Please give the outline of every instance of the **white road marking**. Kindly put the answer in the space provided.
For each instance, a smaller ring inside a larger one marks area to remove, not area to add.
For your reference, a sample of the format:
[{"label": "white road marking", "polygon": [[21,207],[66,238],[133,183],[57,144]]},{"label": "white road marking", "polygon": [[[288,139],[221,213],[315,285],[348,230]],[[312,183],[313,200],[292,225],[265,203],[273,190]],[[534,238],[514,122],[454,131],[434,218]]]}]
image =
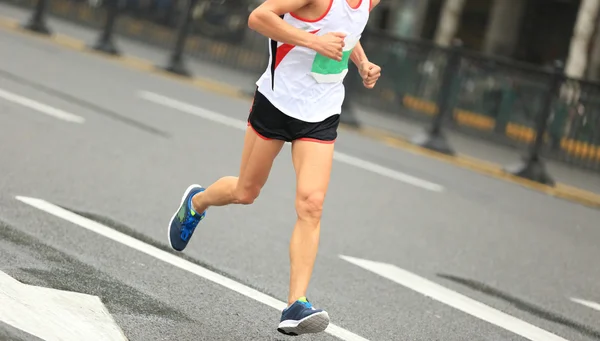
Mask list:
[{"label": "white road marking", "polygon": [[[263,293],[202,267],[177,256],[145,243],[139,240],[117,231],[106,226],[71,212],[41,199],[18,196],[15,198],[20,201],[91,231],[129,247],[184,270],[234,291],[280,311],[285,308],[287,304]],[[330,324],[325,332],[337,337],[342,340],[349,341],[370,341],[338,326]]]},{"label": "white road marking", "polygon": [[534,341],[568,341],[563,338],[514,317],[470,298],[453,291],[419,276],[390,264],[383,263],[346,256],[340,255],[341,258],[353,264],[377,274],[392,281],[459,310],[512,332],[525,338]]},{"label": "white road marking", "polygon": [[391,169],[347,154],[335,151],[334,154],[334,159],[341,162],[387,177],[392,179],[410,184],[428,190],[438,192],[443,192],[444,188],[440,185],[403,173]]},{"label": "white road marking", "polygon": [[186,103],[164,96],[154,93],[146,91],[140,91],[139,96],[144,99],[174,109],[211,121],[236,129],[245,131],[247,127],[247,123],[241,120],[236,119],[205,109]]},{"label": "white road marking", "polygon": [[62,291],[46,288],[27,285],[19,282],[0,270],[0,321],[44,340],[51,341],[77,341],[93,339],[99,341],[126,341],[127,339],[104,306],[99,297],[74,292]]},{"label": "white road marking", "polygon": [[571,298],[571,301],[578,303],[592,309],[594,309],[598,311],[600,311],[600,304],[595,302],[581,299],[577,298]]},{"label": "white road marking", "polygon": [[17,95],[7,91],[0,89],[0,97],[6,100],[29,108],[53,117],[62,120],[69,122],[78,123],[84,123],[84,118],[47,105],[30,99],[22,96]]},{"label": "white road marking", "polygon": [[[148,101],[174,109],[239,130],[247,130],[247,122],[229,117],[200,107],[148,91],[140,91],[139,96]],[[347,154],[336,151],[334,155],[335,160],[373,173],[399,181],[424,189],[436,192],[444,192],[444,187],[440,185],[370,162]]]}]

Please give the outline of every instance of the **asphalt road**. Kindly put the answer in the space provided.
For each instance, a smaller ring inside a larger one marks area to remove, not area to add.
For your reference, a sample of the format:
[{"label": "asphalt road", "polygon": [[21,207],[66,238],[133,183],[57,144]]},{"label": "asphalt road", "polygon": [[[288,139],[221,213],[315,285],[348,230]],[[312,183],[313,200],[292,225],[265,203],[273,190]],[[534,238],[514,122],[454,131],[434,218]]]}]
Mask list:
[{"label": "asphalt road", "polygon": [[[281,301],[287,297],[288,243],[294,220],[294,175],[288,148],[284,148],[260,197],[254,205],[211,209],[184,255],[188,268],[165,256],[167,223],[189,183],[208,184],[221,176],[237,173],[245,119],[251,103],[209,93],[169,78],[135,71],[106,59],[65,49],[31,37],[0,31],[0,270],[23,283],[98,296],[129,340],[287,340],[275,330],[281,312],[243,290],[250,287]],[[411,153],[389,147],[349,132],[341,132],[324,216],[320,251],[308,298],[331,314],[332,323],[368,340],[545,340],[543,330],[570,340],[600,340],[600,314],[591,303],[600,301],[600,212]],[[76,213],[78,221],[36,207],[16,197],[36,198]],[[37,340],[0,320],[0,339]],[[389,264],[362,268],[341,255]],[[329,333],[296,338],[302,340],[340,340]],[[230,278],[232,283],[208,278],[206,268]],[[123,235],[142,242],[137,249]],[[572,297],[589,301],[588,306],[572,301]],[[102,230],[89,230],[91,220]],[[105,229],[122,233],[112,237]]]}]

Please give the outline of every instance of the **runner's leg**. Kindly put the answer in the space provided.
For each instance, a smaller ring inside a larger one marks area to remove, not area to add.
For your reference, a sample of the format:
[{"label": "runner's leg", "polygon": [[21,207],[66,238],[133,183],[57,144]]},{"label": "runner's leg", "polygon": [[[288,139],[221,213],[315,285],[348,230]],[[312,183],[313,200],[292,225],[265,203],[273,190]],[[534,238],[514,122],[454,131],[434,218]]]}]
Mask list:
[{"label": "runner's leg", "polygon": [[178,251],[183,251],[187,246],[199,222],[204,219],[209,206],[222,206],[234,203],[241,204],[251,204],[258,196],[268,177],[274,160],[282,148],[284,141],[264,138],[254,131],[252,127],[248,126],[245,137],[239,177],[231,176],[222,177],[206,189],[196,184],[190,185],[185,192],[179,207],[172,217],[168,229],[168,236],[171,247]]},{"label": "runner's leg", "polygon": [[290,287],[288,299],[289,306],[283,310],[278,328],[279,332],[289,335],[297,335],[323,332],[329,326],[329,316],[326,311],[314,308],[306,298],[306,294],[318,249],[320,229],[320,222],[323,204],[328,185],[333,157],[333,143],[329,144],[305,140],[295,140],[292,145],[292,156],[297,179],[296,202],[297,219],[290,243]]},{"label": "runner's leg", "polygon": [[320,223],[323,205],[329,182],[333,157],[334,143],[321,143],[303,140],[293,141],[292,152],[293,163],[296,171],[297,186],[295,203],[297,214],[297,219],[290,242],[290,284],[288,300],[290,305],[300,298],[305,297],[310,280],[318,249],[320,230]]},{"label": "runner's leg", "polygon": [[258,196],[262,188],[266,182],[274,160],[282,148],[284,141],[276,140],[267,140],[260,137],[255,133],[251,127],[248,127],[245,136],[244,147],[242,154],[239,177],[231,176],[226,176],[221,178],[211,185],[204,191],[197,194],[192,198],[193,207],[196,212],[204,212],[209,206],[222,206],[230,204],[251,204]]}]

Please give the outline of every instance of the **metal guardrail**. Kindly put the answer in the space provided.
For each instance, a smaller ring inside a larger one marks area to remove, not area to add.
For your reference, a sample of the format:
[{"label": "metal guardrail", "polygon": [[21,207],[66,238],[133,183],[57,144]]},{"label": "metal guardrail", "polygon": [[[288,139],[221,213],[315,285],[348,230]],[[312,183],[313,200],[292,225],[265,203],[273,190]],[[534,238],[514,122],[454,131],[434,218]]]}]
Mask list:
[{"label": "metal guardrail", "polygon": [[[441,111],[445,125],[456,129],[472,131],[483,137],[496,142],[524,148],[536,146],[536,155],[541,155],[594,171],[600,171],[600,84],[565,77],[561,66],[540,67],[486,55],[462,49],[459,45],[452,48],[442,48],[427,42],[398,38],[380,32],[376,35],[371,34],[365,49],[373,61],[380,64],[388,77],[378,85],[378,98],[358,97],[365,104],[392,112],[398,112],[398,106],[408,111],[435,120]],[[438,138],[432,141],[424,141],[421,136],[414,141],[442,152],[452,153],[452,148]],[[444,73],[450,78],[444,83]],[[536,143],[536,137],[541,134],[542,138]]]},{"label": "metal guardrail", "polygon": [[[397,115],[410,116],[429,122],[429,130],[413,139],[413,143],[447,154],[455,153],[442,132],[447,128],[471,132],[495,142],[520,146],[526,155],[523,165],[509,171],[520,176],[552,185],[552,181],[539,157],[543,156],[595,171],[600,170],[600,84],[566,78],[560,64],[544,68],[464,50],[459,42],[446,49],[427,41],[398,38],[382,32],[367,31],[361,40],[370,60],[382,66],[384,73],[376,88],[365,91],[356,77],[347,77],[348,98],[352,101]],[[79,0],[0,0],[33,10],[26,27],[41,34],[52,34],[45,22],[46,13],[74,22],[101,30],[94,47],[103,53],[120,54],[115,35],[131,38],[167,49],[171,53],[164,69],[185,76],[190,76],[184,61],[184,51],[187,56],[258,75],[264,71],[268,62],[265,38],[246,28],[247,17],[255,4],[241,0],[153,0],[142,6],[128,0],[102,0],[86,2]],[[352,119],[352,107],[345,101],[345,117]]]},{"label": "metal guardrail", "polygon": [[[237,10],[240,23],[227,29],[221,26],[228,22],[224,19],[217,20],[211,17],[210,7],[202,5],[209,2],[217,4],[221,1],[210,1],[198,0],[184,1],[164,0],[173,5],[163,8],[147,9],[152,3],[162,1],[147,2],[145,7],[141,5],[135,6],[127,0],[41,0],[0,0],[23,8],[31,8],[35,14],[41,7],[43,12],[65,20],[96,29],[105,29],[107,24],[112,24],[111,33],[106,39],[118,50],[118,44],[114,42],[116,36],[127,37],[163,48],[175,53],[185,50],[186,55],[241,71],[259,74],[263,72],[268,62],[265,38],[247,28],[247,16],[250,12]],[[45,19],[33,15],[27,26],[41,34],[48,26]],[[184,45],[177,46],[176,41],[185,23]],[[100,34],[97,44],[104,38]],[[206,22],[212,20],[212,25]]]}]

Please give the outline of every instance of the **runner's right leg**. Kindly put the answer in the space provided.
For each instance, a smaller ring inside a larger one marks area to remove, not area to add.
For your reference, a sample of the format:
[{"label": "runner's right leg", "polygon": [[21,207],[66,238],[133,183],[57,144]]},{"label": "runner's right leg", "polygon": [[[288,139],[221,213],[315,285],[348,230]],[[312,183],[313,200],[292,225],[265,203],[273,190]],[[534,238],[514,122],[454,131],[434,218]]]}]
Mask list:
[{"label": "runner's right leg", "polygon": [[205,217],[206,211],[210,206],[222,206],[230,204],[251,204],[258,196],[268,177],[274,160],[282,148],[284,141],[263,139],[248,126],[245,137],[239,177],[230,176],[222,177],[206,189],[198,185],[192,185],[185,191],[179,208],[172,218],[169,228],[169,240],[172,247],[178,251],[183,251],[187,245],[198,223]]}]

